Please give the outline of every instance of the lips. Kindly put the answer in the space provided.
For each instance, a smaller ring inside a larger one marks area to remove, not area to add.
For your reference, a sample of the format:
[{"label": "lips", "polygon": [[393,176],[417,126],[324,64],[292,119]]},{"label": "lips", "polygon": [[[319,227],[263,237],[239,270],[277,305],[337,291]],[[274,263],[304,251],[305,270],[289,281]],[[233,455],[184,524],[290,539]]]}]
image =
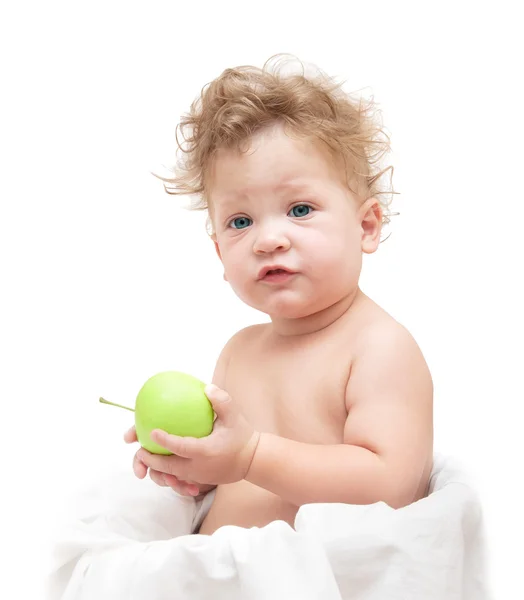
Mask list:
[{"label": "lips", "polygon": [[263,279],[267,277],[267,276],[290,275],[294,274],[294,272],[284,266],[278,265],[265,266],[259,273],[258,279]]}]

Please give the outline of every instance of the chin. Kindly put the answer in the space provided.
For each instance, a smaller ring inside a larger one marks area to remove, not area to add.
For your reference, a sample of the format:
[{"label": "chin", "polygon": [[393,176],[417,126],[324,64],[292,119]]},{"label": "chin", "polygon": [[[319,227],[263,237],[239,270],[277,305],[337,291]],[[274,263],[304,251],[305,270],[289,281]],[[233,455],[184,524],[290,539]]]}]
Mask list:
[{"label": "chin", "polygon": [[257,309],[269,315],[273,319],[298,319],[307,317],[313,314],[317,311],[310,301],[307,302],[295,300],[284,300],[271,302],[270,305],[266,305]]},{"label": "chin", "polygon": [[290,307],[290,308],[281,309],[275,310],[268,310],[266,314],[273,320],[278,319],[299,319],[304,318],[311,315],[313,311],[306,310],[302,310],[295,309]]},{"label": "chin", "polygon": [[343,294],[334,294],[332,297],[325,294],[321,297],[311,298],[311,297],[306,300],[301,300],[297,298],[291,299],[282,298],[277,301],[270,302],[271,305],[264,308],[258,308],[273,318],[296,319],[304,318],[321,313],[340,302],[347,297],[347,292]]},{"label": "chin", "polygon": [[273,319],[298,319],[307,317],[326,309],[332,304],[337,302],[340,299],[336,293],[332,299],[330,294],[324,294],[320,297],[313,297],[304,293],[299,293],[289,290],[281,290],[279,294],[273,294],[268,298],[254,298],[251,294],[241,293],[238,289],[234,291],[244,303],[258,311],[268,315]]}]

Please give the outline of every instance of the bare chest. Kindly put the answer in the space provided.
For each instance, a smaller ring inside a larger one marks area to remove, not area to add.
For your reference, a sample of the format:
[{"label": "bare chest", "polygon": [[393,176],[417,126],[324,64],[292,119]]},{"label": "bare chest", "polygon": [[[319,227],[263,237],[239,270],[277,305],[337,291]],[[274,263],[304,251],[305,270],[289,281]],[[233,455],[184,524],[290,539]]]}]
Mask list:
[{"label": "bare chest", "polygon": [[341,442],[347,413],[345,406],[345,393],[350,367],[347,351],[341,355],[336,349],[318,346],[296,347],[283,351],[279,349],[274,350],[256,346],[230,362],[227,377],[227,391],[241,404],[244,415],[256,429],[303,442],[325,444]]}]

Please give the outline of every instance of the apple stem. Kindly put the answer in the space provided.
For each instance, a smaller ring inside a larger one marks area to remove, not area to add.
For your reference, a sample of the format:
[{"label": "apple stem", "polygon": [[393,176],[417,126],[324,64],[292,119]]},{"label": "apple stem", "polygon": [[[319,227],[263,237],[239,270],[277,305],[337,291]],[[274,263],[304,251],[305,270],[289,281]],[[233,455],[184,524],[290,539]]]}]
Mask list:
[{"label": "apple stem", "polygon": [[99,399],[100,403],[101,403],[122,408],[130,411],[134,412],[134,409],[118,404],[111,402],[108,401],[101,397]]}]

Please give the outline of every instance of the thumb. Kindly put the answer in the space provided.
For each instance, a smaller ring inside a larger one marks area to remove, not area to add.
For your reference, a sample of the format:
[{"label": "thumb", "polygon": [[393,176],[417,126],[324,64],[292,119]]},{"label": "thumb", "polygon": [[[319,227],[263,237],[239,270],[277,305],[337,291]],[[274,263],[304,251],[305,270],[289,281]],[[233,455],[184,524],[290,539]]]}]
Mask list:
[{"label": "thumb", "polygon": [[124,441],[127,443],[132,443],[138,441],[135,426],[132,426],[124,435]]},{"label": "thumb", "polygon": [[206,395],[210,401],[218,419],[220,419],[225,426],[230,425],[236,417],[238,412],[238,408],[227,392],[219,388],[213,384],[208,384],[204,390]]}]

